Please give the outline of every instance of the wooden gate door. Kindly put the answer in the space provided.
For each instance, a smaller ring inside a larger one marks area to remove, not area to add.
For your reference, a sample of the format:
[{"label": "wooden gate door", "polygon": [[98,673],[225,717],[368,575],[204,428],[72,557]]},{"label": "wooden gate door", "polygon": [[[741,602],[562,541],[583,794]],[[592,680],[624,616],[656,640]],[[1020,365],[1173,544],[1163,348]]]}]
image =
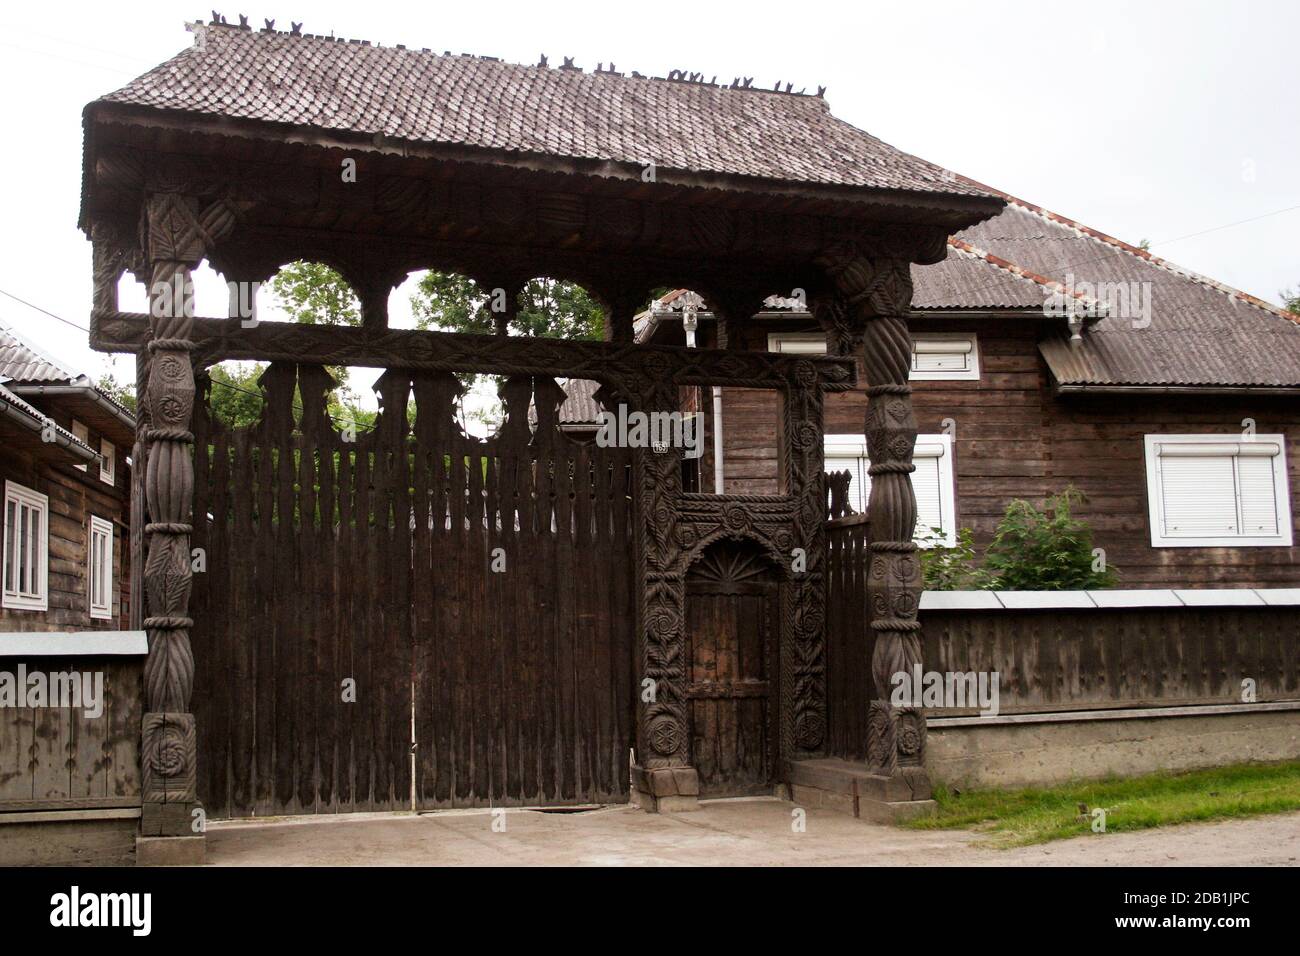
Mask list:
[{"label": "wooden gate door", "polygon": [[450,375],[416,380],[412,631],[416,649],[416,787],[419,807],[543,805],[619,802],[627,800],[635,699],[632,668],[635,611],[627,451],[571,441],[559,431],[555,413],[564,393],[551,378],[513,377],[502,388],[506,419],[492,438],[482,441],[464,434],[451,416],[451,398],[458,385]]},{"label": "wooden gate door", "polygon": [[692,567],[687,579],[688,692],[692,729],[691,760],[699,775],[701,796],[736,796],[770,793],[775,780],[777,729],[777,636],[779,632],[779,583],[768,564],[754,547],[736,542],[721,542],[706,551]]},{"label": "wooden gate door", "polygon": [[350,435],[328,417],[325,399],[332,382],[323,368],[275,363],[263,374],[264,408],[259,423],[230,429],[201,410],[195,419],[195,544],[206,565],[194,576],[198,790],[212,817],[466,806],[613,802],[627,799],[635,700],[632,664],[635,613],[627,452],[573,443],[559,432],[554,412],[564,393],[551,378],[512,377],[504,386],[507,418],[496,436],[484,442],[465,435],[456,421],[457,379],[449,373],[386,372],[379,380],[383,411],[373,432]]}]

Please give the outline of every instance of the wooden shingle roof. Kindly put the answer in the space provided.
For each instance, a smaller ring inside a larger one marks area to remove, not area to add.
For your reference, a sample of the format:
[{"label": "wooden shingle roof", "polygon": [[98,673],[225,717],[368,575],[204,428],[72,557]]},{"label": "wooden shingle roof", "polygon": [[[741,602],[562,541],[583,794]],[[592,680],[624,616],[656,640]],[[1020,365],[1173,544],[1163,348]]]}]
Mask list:
[{"label": "wooden shingle roof", "polygon": [[984,198],[989,194],[940,167],[903,152],[833,116],[824,97],[702,82],[542,65],[517,65],[486,57],[451,55],[323,37],[217,25],[203,27],[195,45],[91,105],[103,103],[339,132],[381,135],[387,140],[471,147],[509,153],[617,163],[784,182]]}]

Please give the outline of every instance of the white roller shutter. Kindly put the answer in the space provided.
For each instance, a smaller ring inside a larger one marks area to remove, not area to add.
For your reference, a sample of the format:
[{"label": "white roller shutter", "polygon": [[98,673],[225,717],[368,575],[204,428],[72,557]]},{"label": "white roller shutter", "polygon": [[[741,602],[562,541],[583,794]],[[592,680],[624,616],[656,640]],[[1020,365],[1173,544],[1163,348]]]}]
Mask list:
[{"label": "white roller shutter", "polygon": [[[955,494],[950,435],[920,435],[913,456],[915,470],[911,476],[917,504],[916,538],[924,543],[954,546],[956,538],[955,513]],[[857,513],[867,513],[871,483],[865,441],[861,436],[827,435],[825,439],[825,468],[826,472],[851,471],[849,503]],[[941,529],[937,537],[934,528]]]},{"label": "white roller shutter", "polygon": [[1150,506],[1153,546],[1288,546],[1292,541],[1283,436],[1152,435],[1146,437]]},{"label": "white roller shutter", "polygon": [[913,343],[910,378],[915,380],[938,379],[977,380],[979,376],[978,351],[974,334],[932,333],[915,336]]}]

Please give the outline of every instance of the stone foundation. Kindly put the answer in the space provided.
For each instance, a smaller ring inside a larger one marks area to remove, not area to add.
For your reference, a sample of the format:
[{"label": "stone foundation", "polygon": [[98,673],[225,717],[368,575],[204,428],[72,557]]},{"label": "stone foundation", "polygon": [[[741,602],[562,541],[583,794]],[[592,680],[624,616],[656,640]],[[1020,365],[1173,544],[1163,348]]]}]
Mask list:
[{"label": "stone foundation", "polygon": [[933,781],[961,787],[1008,788],[1052,785],[1074,780],[1200,769],[1244,762],[1296,759],[1300,754],[1300,702],[1076,712],[1047,715],[1006,715],[994,718],[930,719],[925,764]]},{"label": "stone foundation", "polygon": [[640,806],[649,812],[684,812],[698,809],[699,789],[698,774],[694,768],[687,767],[647,769],[634,765],[632,769],[632,783],[638,794]]}]

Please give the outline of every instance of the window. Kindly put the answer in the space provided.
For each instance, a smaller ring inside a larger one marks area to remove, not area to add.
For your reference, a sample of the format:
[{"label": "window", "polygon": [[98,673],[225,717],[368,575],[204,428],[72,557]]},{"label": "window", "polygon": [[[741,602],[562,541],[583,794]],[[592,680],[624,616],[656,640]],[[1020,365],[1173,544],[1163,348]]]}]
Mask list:
[{"label": "window", "polygon": [[[913,457],[916,468],[911,477],[917,502],[918,515],[916,539],[922,546],[956,546],[955,493],[951,436],[946,434],[919,435]],[[858,513],[866,513],[870,489],[869,464],[864,436],[859,435],[826,435],[825,440],[825,471],[850,471],[849,503]]]},{"label": "window", "polygon": [[48,498],[23,486],[7,481],[5,485],[4,573],[3,608],[26,610],[48,610],[47,584],[48,558],[47,532]]},{"label": "window", "polygon": [[91,515],[88,554],[88,570],[89,612],[92,619],[112,619],[113,559],[113,527],[110,521]]},{"label": "window", "polygon": [[977,343],[975,334],[928,333],[914,336],[910,380],[978,380],[980,376]]},{"label": "window", "polygon": [[768,335],[768,351],[798,354],[826,354],[826,337],[824,333],[812,333],[772,333]]},{"label": "window", "polygon": [[[75,437],[84,444],[89,445],[89,434],[88,427],[83,423],[73,419],[72,426],[72,432]],[[79,470],[83,471],[88,471],[88,467],[85,463],[74,466]]]},{"label": "window", "polygon": [[100,480],[110,485],[115,485],[115,476],[116,452],[115,447],[111,442],[101,439],[100,446],[101,461],[100,466]]},{"label": "window", "polygon": [[[976,335],[967,333],[928,333],[914,337],[909,380],[978,380],[980,376]],[[772,333],[768,335],[768,351],[801,354],[825,354],[825,334],[815,333]]]},{"label": "window", "polygon": [[1153,547],[1180,547],[1291,546],[1292,536],[1284,438],[1281,434],[1233,435],[1147,435],[1145,441],[1151,535]]}]

